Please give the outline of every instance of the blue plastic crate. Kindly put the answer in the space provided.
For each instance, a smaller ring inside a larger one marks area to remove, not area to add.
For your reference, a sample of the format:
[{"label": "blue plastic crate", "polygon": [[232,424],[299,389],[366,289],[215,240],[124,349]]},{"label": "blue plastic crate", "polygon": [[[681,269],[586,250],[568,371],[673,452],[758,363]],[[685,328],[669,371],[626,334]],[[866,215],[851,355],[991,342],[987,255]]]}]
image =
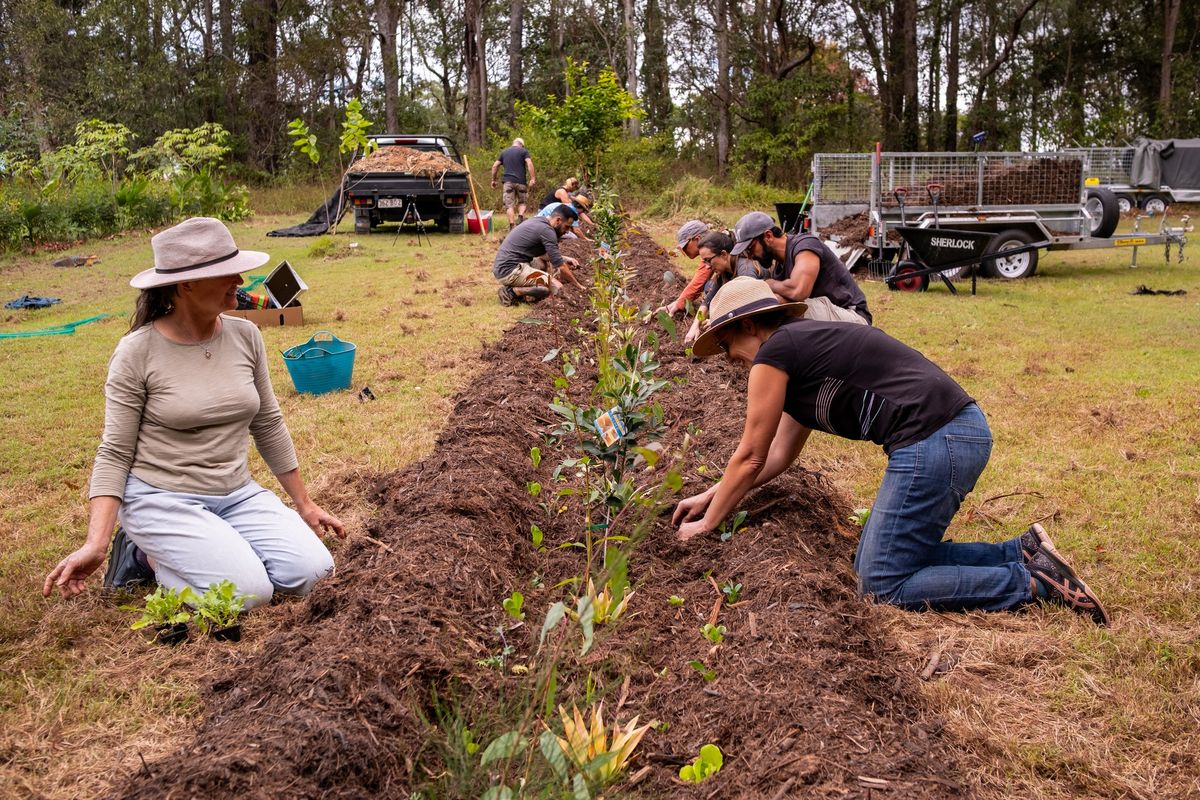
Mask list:
[{"label": "blue plastic crate", "polygon": [[322,330],[315,332],[308,342],[290,348],[282,353],[296,392],[318,394],[350,388],[356,349],[356,344],[341,340],[329,331]]}]

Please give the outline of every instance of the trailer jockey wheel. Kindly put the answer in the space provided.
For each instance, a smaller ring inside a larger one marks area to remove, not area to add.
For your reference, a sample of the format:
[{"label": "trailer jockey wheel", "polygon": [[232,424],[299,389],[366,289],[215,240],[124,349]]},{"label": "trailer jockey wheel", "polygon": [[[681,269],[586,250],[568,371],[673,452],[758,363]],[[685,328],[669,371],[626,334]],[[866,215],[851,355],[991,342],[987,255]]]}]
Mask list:
[{"label": "trailer jockey wheel", "polygon": [[921,266],[915,262],[905,261],[898,264],[887,283],[890,289],[895,291],[916,292],[923,292],[927,290],[929,283],[929,274],[920,274]]}]

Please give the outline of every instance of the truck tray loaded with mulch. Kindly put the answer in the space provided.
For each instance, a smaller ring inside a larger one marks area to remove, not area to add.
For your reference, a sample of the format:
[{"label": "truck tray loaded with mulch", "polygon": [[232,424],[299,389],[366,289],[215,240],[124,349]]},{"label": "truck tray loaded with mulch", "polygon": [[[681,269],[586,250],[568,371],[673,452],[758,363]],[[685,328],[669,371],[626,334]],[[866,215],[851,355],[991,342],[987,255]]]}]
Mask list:
[{"label": "truck tray loaded with mulch", "polygon": [[[488,743],[501,732],[496,712],[529,696],[532,676],[515,667],[537,666],[540,614],[515,624],[499,601],[518,588],[528,610],[544,609],[566,593],[559,583],[579,570],[579,557],[569,545],[585,526],[574,512],[547,515],[528,485],[548,477],[531,462],[530,448],[539,445],[548,464],[565,455],[542,438],[553,425],[554,364],[543,362],[548,351],[580,345],[591,315],[581,292],[540,305],[482,354],[480,373],[460,395],[431,456],[397,473],[379,476],[373,490],[379,509],[368,530],[337,553],[338,571],[299,604],[257,655],[232,654],[235,663],[207,689],[204,720],[193,743],[133,778],[126,796],[364,797],[481,796],[489,785],[456,783],[488,772],[463,751],[466,724],[475,742]],[[845,499],[822,475],[796,468],[769,487],[748,496],[746,525],[726,542],[715,537],[681,546],[668,517],[659,517],[629,564],[636,593],[628,616],[596,633],[596,645],[581,662],[557,672],[558,697],[582,697],[593,684],[609,718],[655,721],[634,758],[637,784],[610,786],[609,796],[684,797],[878,797],[881,786],[904,798],[964,796],[967,766],[916,701],[917,666],[898,658],[879,611],[856,598],[851,563],[857,537]],[[673,341],[661,344],[659,378],[687,383],[662,394],[666,451],[677,450],[690,437],[682,495],[709,484],[741,436],[744,375],[717,361],[695,362]],[[626,262],[636,273],[626,284],[635,302],[658,304],[668,261],[652,240],[635,233]],[[705,743],[719,744],[724,766],[698,793],[676,776]],[[741,582],[740,602],[720,608],[726,639],[716,648],[697,632],[722,597],[711,577]],[[591,254],[585,243],[571,242],[563,248],[587,266]],[[530,543],[532,521],[542,524],[544,548]],[[585,393],[593,375],[572,379]]]}]

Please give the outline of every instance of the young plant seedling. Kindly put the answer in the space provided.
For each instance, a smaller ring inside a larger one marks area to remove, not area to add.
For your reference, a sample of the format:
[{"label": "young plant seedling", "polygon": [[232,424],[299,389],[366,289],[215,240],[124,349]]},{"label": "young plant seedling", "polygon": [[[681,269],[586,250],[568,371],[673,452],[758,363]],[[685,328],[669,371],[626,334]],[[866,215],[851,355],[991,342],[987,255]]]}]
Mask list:
[{"label": "young plant seedling", "polygon": [[504,645],[502,649],[499,653],[495,654],[476,660],[476,664],[486,667],[503,670],[508,656],[515,652],[515,647],[511,645]]},{"label": "young plant seedling", "polygon": [[671,595],[668,599],[668,604],[673,607],[682,607],[685,603],[685,598],[677,595]]},{"label": "young plant seedling", "polygon": [[511,595],[502,601],[502,606],[509,616],[516,620],[523,620],[525,616],[523,609],[524,595],[518,591],[513,591]]},{"label": "young plant seedling", "polygon": [[548,730],[543,733],[541,744],[542,753],[561,779],[566,780],[566,767],[561,756],[579,770],[589,785],[604,785],[623,772],[646,731],[650,728],[649,724],[637,728],[638,716],[634,718],[623,727],[616,723],[612,725],[611,734],[605,729],[601,703],[593,708],[589,726],[576,706],[570,715],[561,704],[558,709],[565,735],[559,738]]},{"label": "young plant seedling", "polygon": [[871,512],[871,508],[856,508],[849,517],[849,521],[861,527],[865,527]]},{"label": "young plant seedling", "polygon": [[700,629],[704,637],[714,644],[720,644],[723,640],[727,632],[726,626],[722,625],[717,626],[710,623],[707,623]]},{"label": "young plant seedling", "polygon": [[[192,614],[184,608],[185,604],[195,604],[199,601],[191,587],[186,587],[181,591],[160,587],[152,593],[145,596],[145,606],[142,610],[142,617],[131,625],[131,629],[138,630],[153,625],[158,631],[156,642],[167,644],[177,644],[187,639],[187,622],[192,619]],[[140,610],[133,606],[124,606],[123,610]]]},{"label": "young plant seedling", "polygon": [[706,683],[711,682],[716,679],[717,675],[715,671],[705,665],[702,661],[696,660],[692,660],[688,662],[689,666],[698,672]]},{"label": "young plant seedling", "polygon": [[719,772],[723,765],[723,756],[718,746],[711,744],[706,744],[700,748],[698,757],[691,763],[682,767],[679,773],[680,779],[686,782],[700,783]]},{"label": "young plant seedling", "polygon": [[210,586],[195,605],[197,624],[206,633],[210,633],[216,638],[232,641],[240,641],[240,628],[236,623],[244,608],[246,596],[239,595],[234,584],[228,580],[223,580]]},{"label": "young plant seedling", "polygon": [[736,582],[732,579],[728,579],[721,584],[720,589],[725,598],[726,602],[731,605],[737,603],[743,588],[742,584]]},{"label": "young plant seedling", "polygon": [[719,529],[721,532],[720,539],[723,541],[729,541],[743,525],[747,517],[747,511],[738,511],[733,517],[722,524]]}]

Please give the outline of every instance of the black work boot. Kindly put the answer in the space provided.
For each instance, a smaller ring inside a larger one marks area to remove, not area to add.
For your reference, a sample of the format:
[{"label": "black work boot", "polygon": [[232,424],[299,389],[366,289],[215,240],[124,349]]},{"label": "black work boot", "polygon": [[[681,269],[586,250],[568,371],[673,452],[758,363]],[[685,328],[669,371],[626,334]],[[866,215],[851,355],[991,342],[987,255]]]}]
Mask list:
[{"label": "black work boot", "polygon": [[103,588],[110,590],[124,589],[132,590],[142,586],[149,586],[155,584],[155,576],[145,556],[125,533],[122,527],[118,527],[113,541],[103,582]]}]

